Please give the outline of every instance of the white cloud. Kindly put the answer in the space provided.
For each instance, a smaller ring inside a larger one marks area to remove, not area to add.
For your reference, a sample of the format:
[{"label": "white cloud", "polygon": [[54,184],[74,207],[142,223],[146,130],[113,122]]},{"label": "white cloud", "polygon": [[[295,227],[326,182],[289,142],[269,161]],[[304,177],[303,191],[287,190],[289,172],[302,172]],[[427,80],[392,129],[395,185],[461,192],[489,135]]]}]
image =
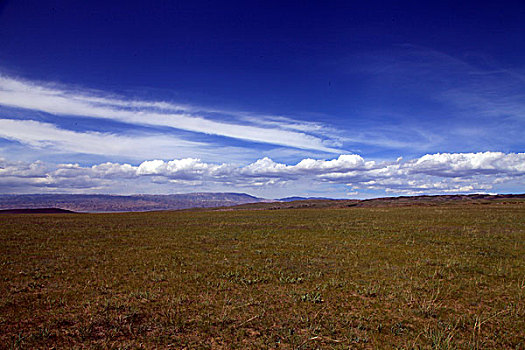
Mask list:
[{"label": "white cloud", "polygon": [[174,137],[161,135],[146,135],[124,136],[109,133],[91,132],[86,131],[82,132],[73,131],[59,128],[52,124],[28,120],[0,119],[0,138],[16,141],[34,148],[67,153],[80,153],[104,155],[116,155],[137,158],[166,157],[180,156],[182,150],[196,150],[206,147],[206,144],[178,139]]},{"label": "white cloud", "polygon": [[[225,161],[237,163],[256,158],[258,154],[258,150],[234,146],[224,146],[218,147],[213,143],[189,141],[169,134],[154,132],[136,132],[124,134],[88,131],[76,131],[64,129],[50,123],[27,120],[4,119],[0,118],[0,139],[14,141],[0,147],[0,154],[13,156],[20,148],[24,149],[23,156],[25,160],[54,157],[65,158],[74,161],[79,158],[77,154],[94,155],[102,161],[117,157],[123,161],[137,161],[155,158],[167,159],[191,157],[198,156],[208,160],[221,159]],[[300,150],[287,148],[287,151],[294,155],[308,153]],[[279,149],[274,149],[272,153],[279,154]]]},{"label": "white cloud", "polygon": [[522,153],[516,154],[507,154],[500,152],[487,152],[483,153],[458,153],[456,154],[442,153],[426,155],[417,160],[413,166],[413,172],[425,173],[430,175],[451,176],[451,177],[481,174],[501,173],[503,172],[511,174],[521,175],[525,174],[525,160]]},{"label": "white cloud", "polygon": [[150,176],[150,175],[166,177],[166,178],[183,180],[184,179],[191,180],[203,178],[214,178],[218,179],[222,176],[232,174],[234,167],[225,164],[219,165],[210,164],[201,162],[199,159],[187,158],[186,159],[174,160],[166,162],[161,160],[146,161],[142,163],[135,169],[138,176]]},{"label": "white cloud", "polygon": [[[207,186],[206,188],[222,188],[229,185],[229,190],[234,192],[236,188],[251,189],[256,192],[261,188],[285,186],[290,193],[294,194],[294,186],[300,184],[311,189],[334,185],[345,185],[349,191],[377,191],[390,194],[423,194],[483,192],[492,191],[502,185],[508,185],[522,188],[525,181],[525,153],[515,153],[486,152],[482,153],[432,154],[415,159],[388,161],[367,161],[358,155],[340,155],[337,159],[326,160],[305,159],[294,165],[278,163],[268,158],[263,158],[244,166],[208,163],[193,158],[177,159],[171,161],[155,160],[145,161],[137,165],[110,163],[97,164],[90,167],[84,167],[74,164],[47,165],[41,162],[31,163],[0,161],[0,185],[15,184],[19,187],[44,187],[63,190],[83,188],[94,188],[102,190],[126,182],[133,184],[171,184],[175,186]],[[191,187],[174,187],[179,190],[194,191]]]},{"label": "white cloud", "polygon": [[31,177],[39,177],[48,172],[49,168],[42,162],[38,161],[31,163],[19,162],[21,161],[10,162],[0,157],[0,177],[4,178],[7,177],[30,178]]},{"label": "white cloud", "polygon": [[304,149],[309,149],[332,153],[337,153],[341,151],[331,146],[338,143],[333,140],[319,137],[311,133],[311,128],[313,124],[300,122],[294,123],[287,120],[283,122],[273,121],[272,125],[260,126],[266,123],[261,122],[259,126],[213,120],[194,114],[191,107],[175,105],[163,102],[139,101],[129,101],[116,98],[101,97],[81,91],[38,84],[13,79],[4,76],[0,78],[0,104],[12,107],[39,111],[62,116],[78,116],[109,119],[131,124],[168,127],[206,134],[223,136],[238,139]]},{"label": "white cloud", "polygon": [[257,176],[261,177],[270,176],[289,176],[310,175],[321,175],[333,172],[342,173],[348,173],[355,170],[359,170],[372,169],[375,165],[374,161],[365,162],[361,156],[357,155],[341,155],[337,158],[332,160],[316,160],[308,158],[301,160],[297,165],[288,165],[277,163],[267,157],[259,160],[247,166],[242,169],[242,174],[250,176]]}]

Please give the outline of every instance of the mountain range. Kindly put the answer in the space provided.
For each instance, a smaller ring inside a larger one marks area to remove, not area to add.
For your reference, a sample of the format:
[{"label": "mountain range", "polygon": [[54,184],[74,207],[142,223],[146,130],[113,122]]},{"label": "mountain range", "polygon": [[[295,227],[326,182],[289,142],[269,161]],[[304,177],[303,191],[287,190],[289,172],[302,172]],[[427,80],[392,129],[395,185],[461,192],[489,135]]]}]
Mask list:
[{"label": "mountain range", "polygon": [[91,195],[83,194],[34,194],[12,195],[0,195],[0,209],[24,209],[47,208],[57,208],[80,212],[109,212],[170,210],[194,208],[204,208],[239,205],[242,204],[262,202],[266,200],[242,193],[190,193],[186,194],[154,195],[131,195],[127,196],[119,195],[109,195],[95,194]]},{"label": "mountain range", "polygon": [[352,207],[434,205],[460,203],[482,204],[486,203],[525,202],[525,194],[506,194],[494,195],[482,194],[460,195],[410,196],[379,198],[362,200],[352,199],[336,199],[312,197],[290,197],[273,200],[255,197],[244,193],[190,193],[186,194],[156,195],[109,195],[95,194],[91,195],[83,194],[42,194],[0,195],[0,211],[5,211],[32,209],[27,212],[37,212],[33,209],[45,209],[53,208],[78,212],[118,212],[141,211],[170,210],[197,208],[214,208],[227,207],[233,209],[274,209],[309,208],[333,208]]}]

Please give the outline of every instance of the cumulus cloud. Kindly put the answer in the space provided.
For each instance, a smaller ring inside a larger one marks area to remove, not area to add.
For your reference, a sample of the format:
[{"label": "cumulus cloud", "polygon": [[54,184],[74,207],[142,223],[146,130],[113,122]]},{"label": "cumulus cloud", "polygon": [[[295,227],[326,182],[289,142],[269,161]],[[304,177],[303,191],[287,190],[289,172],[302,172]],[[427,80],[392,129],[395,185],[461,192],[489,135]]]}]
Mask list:
[{"label": "cumulus cloud", "polygon": [[146,161],[140,164],[136,169],[136,174],[139,176],[162,176],[170,179],[187,180],[194,180],[203,178],[208,179],[219,179],[223,176],[228,176],[234,172],[234,168],[230,165],[225,164],[217,165],[201,162],[199,159],[187,158],[186,159],[174,160],[166,162],[161,160]]},{"label": "cumulus cloud", "polygon": [[516,154],[507,154],[500,152],[486,152],[484,153],[462,153],[456,154],[442,153],[426,155],[417,160],[413,166],[413,172],[450,177],[478,175],[481,174],[497,174],[503,172],[511,174],[521,175],[525,174],[525,163],[522,153]]},{"label": "cumulus cloud", "polygon": [[255,162],[243,168],[241,171],[243,175],[251,176],[268,177],[274,176],[278,177],[287,176],[312,175],[317,175],[328,174],[332,172],[347,173],[357,170],[372,169],[375,165],[374,161],[365,162],[361,156],[357,155],[341,155],[337,158],[332,160],[317,160],[308,158],[301,160],[297,165],[288,165],[277,163],[266,157]]},{"label": "cumulus cloud", "polygon": [[127,182],[147,181],[151,183],[167,183],[187,185],[227,185],[233,188],[258,188],[262,186],[279,186],[285,184],[291,188],[298,182],[310,184],[312,188],[330,184],[346,185],[352,191],[378,191],[391,194],[430,194],[459,192],[464,193],[489,191],[502,184],[523,184],[525,180],[525,153],[482,152],[484,153],[429,154],[416,159],[404,160],[400,158],[394,161],[368,161],[357,155],[343,155],[331,160],[304,159],[293,166],[276,162],[267,157],[243,166],[208,163],[193,158],[177,159],[169,161],[157,160],[145,161],[137,165],[114,163],[104,163],[86,167],[75,164],[61,164],[53,166],[39,162],[31,163],[0,161],[0,185],[13,184],[30,187],[44,187],[67,190],[69,188],[92,188],[103,189],[118,182]]},{"label": "cumulus cloud", "polygon": [[[251,118],[260,121],[256,123],[242,123],[240,119],[235,122],[214,120],[204,117],[198,113],[199,109],[195,107],[153,101],[137,101],[106,97],[104,92],[98,92],[98,95],[76,89],[53,86],[49,84],[40,84],[13,79],[5,76],[0,76],[0,104],[7,106],[43,112],[63,116],[76,116],[109,119],[135,125],[160,126],[178,129],[211,135],[215,135],[255,142],[334,153],[341,151],[333,147],[339,142],[318,132],[321,124],[316,124],[304,122],[292,122],[288,120],[273,120],[265,122],[264,118]],[[228,117],[237,117],[234,113]]]}]

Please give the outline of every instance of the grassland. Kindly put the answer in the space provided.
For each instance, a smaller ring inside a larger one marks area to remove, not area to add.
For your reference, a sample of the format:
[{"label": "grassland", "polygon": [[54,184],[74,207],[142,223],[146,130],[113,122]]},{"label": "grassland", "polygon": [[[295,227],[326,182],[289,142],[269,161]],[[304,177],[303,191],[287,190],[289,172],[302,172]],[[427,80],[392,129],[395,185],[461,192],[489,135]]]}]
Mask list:
[{"label": "grassland", "polygon": [[323,209],[152,212],[147,213],[27,215],[0,215],[0,348],[184,348],[235,349],[258,348],[294,349],[403,348],[466,349],[525,348],[525,204],[459,205]]}]

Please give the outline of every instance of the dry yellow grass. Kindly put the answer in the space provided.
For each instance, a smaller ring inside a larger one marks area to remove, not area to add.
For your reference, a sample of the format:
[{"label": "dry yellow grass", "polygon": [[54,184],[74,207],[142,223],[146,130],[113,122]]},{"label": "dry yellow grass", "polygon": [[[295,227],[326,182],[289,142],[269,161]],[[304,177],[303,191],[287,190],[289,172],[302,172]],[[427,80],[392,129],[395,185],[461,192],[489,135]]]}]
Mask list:
[{"label": "dry yellow grass", "polygon": [[194,211],[110,214],[30,215],[0,215],[0,346],[7,348],[151,348],[268,349],[431,348],[438,349],[525,348],[525,205],[516,204],[465,205],[426,207],[210,211]]}]

